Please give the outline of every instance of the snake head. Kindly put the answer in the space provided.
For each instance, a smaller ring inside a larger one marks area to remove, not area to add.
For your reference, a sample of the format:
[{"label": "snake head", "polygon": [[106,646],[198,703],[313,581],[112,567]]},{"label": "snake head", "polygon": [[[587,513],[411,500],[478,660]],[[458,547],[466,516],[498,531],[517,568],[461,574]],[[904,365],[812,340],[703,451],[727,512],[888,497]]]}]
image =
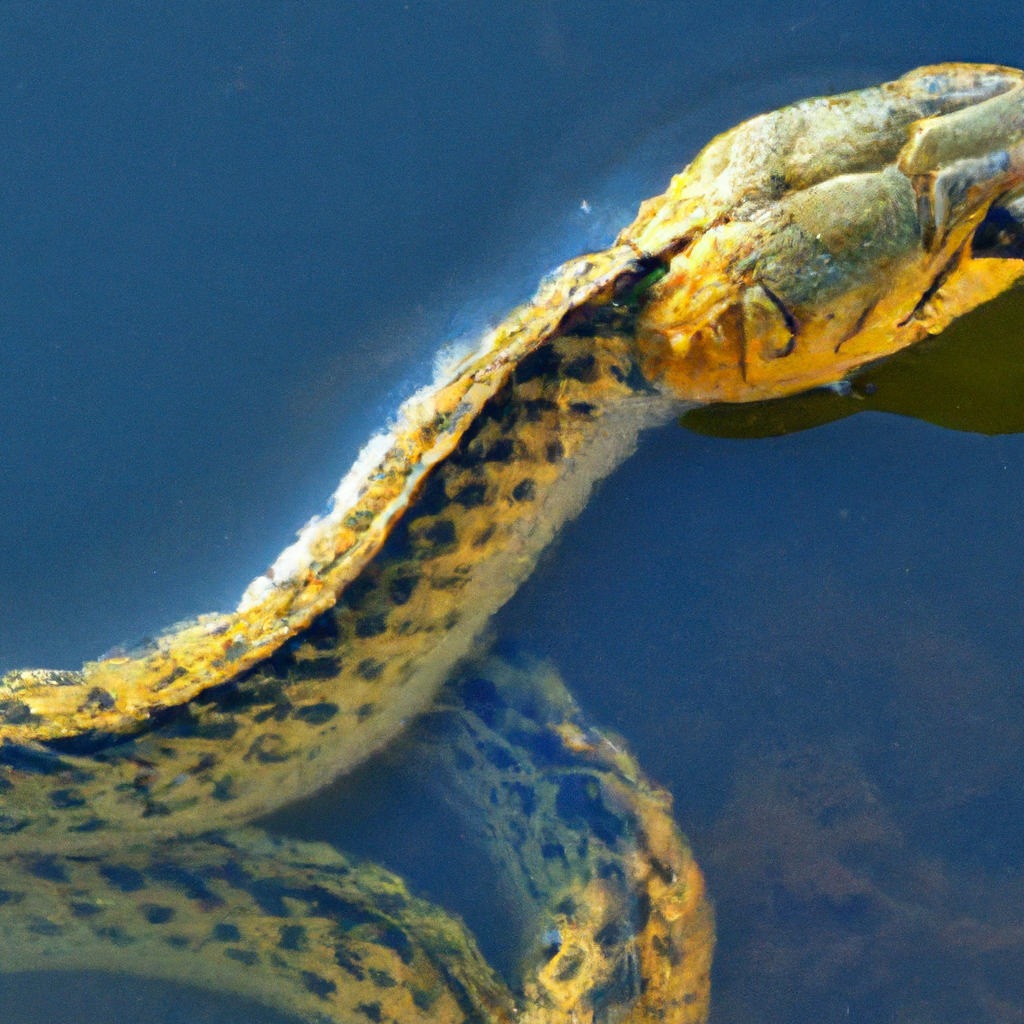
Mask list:
[{"label": "snake head", "polygon": [[685,399],[699,401],[747,401],[781,396],[839,380],[854,370],[945,328],[952,320],[1008,288],[1024,274],[1024,73],[1009,68],[955,64],[920,69],[893,83],[847,95],[808,101],[747,122],[713,141],[674,182],[656,209],[644,211],[630,242],[639,248],[676,227],[677,237],[666,274],[650,291],[637,328],[645,371]]}]

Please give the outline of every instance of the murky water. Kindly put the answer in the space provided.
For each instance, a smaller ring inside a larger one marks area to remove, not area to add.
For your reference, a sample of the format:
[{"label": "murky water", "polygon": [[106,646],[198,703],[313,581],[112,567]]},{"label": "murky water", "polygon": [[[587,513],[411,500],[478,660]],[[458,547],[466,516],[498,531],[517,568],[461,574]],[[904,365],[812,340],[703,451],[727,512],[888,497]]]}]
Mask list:
[{"label": "murky water", "polygon": [[[169,12],[65,2],[10,2],[2,20],[4,189],[0,421],[0,665],[70,665],[183,616],[228,605],[325,497],[366,435],[427,372],[439,341],[475,328],[527,293],[540,273],[577,249],[596,246],[710,136],[752,113],[813,92],[864,84],[940,58],[1020,63],[1024,15],[1011,3],[866,5],[524,4],[381,4],[353,16],[321,4],[259,3],[229,14],[188,2]],[[668,786],[709,880],[720,924],[712,1019],[723,1022],[1017,1020],[1022,1014],[1021,799],[1024,440],[963,433],[875,411],[788,436],[758,441],[702,437],[674,425],[647,436],[636,456],[604,484],[493,627],[504,652],[551,659],[593,720],[621,732],[651,776]],[[410,776],[397,749],[271,824],[382,861],[464,916],[500,967],[514,910],[496,899],[493,871],[458,840],[440,796]],[[282,1020],[269,1011],[190,989],[108,976],[39,974],[0,979],[5,1021]],[[1022,304],[1013,298],[1004,315],[1019,324]]]}]

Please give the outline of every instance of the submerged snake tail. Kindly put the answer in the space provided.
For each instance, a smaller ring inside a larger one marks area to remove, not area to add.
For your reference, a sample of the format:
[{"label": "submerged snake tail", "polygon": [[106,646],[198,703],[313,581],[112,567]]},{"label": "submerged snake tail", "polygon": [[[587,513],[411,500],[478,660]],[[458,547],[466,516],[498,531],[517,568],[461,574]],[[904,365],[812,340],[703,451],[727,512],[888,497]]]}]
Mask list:
[{"label": "submerged snake tail", "polygon": [[531,911],[519,953],[519,976],[513,984],[523,1008],[520,1020],[532,1024],[579,1024],[603,1020],[697,1024],[707,1018],[714,925],[699,868],[671,816],[671,796],[646,780],[624,746],[586,724],[557,674],[547,666],[518,667],[492,657],[469,666],[442,690],[437,706],[415,728],[422,756],[439,775],[440,792],[460,810],[464,828],[499,866],[514,903]]}]

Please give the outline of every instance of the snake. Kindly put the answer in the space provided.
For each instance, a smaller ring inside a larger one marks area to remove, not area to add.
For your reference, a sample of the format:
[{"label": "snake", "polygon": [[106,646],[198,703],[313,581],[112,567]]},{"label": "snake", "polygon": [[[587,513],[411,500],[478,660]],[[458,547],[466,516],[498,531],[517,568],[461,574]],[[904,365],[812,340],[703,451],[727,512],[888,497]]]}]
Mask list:
[{"label": "snake", "polygon": [[[205,614],[73,671],[26,669],[0,676],[0,970],[97,969],[170,979],[243,995],[312,1022],[700,1023],[708,1018],[714,925],[710,896],[665,790],[646,777],[622,741],[588,722],[552,668],[506,661],[488,651],[487,623],[527,577],[562,525],[582,511],[596,484],[633,452],[641,435],[699,405],[763,401],[830,386],[942,329],[1024,278],[1024,72],[994,65],[943,64],[855,93],[802,101],[743,123],[710,142],[605,250],[572,259],[542,281],[537,292],[403,404],[388,427],[369,440],[330,503],[244,592],[234,612]],[[251,823],[351,770],[401,735],[458,809],[467,838],[500,869],[528,921],[511,971],[496,972],[461,919],[413,894],[399,876],[325,845],[272,836]]]}]

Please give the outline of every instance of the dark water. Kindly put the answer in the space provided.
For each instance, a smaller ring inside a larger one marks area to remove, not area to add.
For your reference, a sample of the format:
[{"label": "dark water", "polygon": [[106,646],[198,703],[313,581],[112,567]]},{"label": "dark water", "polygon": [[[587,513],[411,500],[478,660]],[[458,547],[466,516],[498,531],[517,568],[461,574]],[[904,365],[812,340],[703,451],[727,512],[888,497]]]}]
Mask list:
[{"label": "dark water", "polygon": [[[151,5],[9,1],[0,14],[0,189],[0,354],[0,666],[69,666],[183,616],[228,606],[331,491],[361,442],[428,371],[439,342],[481,325],[527,293],[538,275],[574,251],[597,245],[709,137],[748,115],[810,93],[867,84],[941,58],[1023,63],[1024,15],[1015,3],[458,3]],[[717,903],[721,937],[714,992],[716,1021],[1019,1019],[1023,834],[1020,547],[1024,462],[1020,437],[985,438],[873,413],[777,441],[707,440],[673,427],[653,435],[598,496],[495,625],[507,649],[552,658],[593,719],[622,732],[650,774],[671,787]],[[369,768],[284,825],[385,860],[461,911],[500,957],[487,881],[446,891],[444,833],[397,773],[389,780]],[[69,1001],[76,977],[22,976],[0,985],[5,1021],[280,1020],[267,1012],[186,989],[93,977]]]}]

